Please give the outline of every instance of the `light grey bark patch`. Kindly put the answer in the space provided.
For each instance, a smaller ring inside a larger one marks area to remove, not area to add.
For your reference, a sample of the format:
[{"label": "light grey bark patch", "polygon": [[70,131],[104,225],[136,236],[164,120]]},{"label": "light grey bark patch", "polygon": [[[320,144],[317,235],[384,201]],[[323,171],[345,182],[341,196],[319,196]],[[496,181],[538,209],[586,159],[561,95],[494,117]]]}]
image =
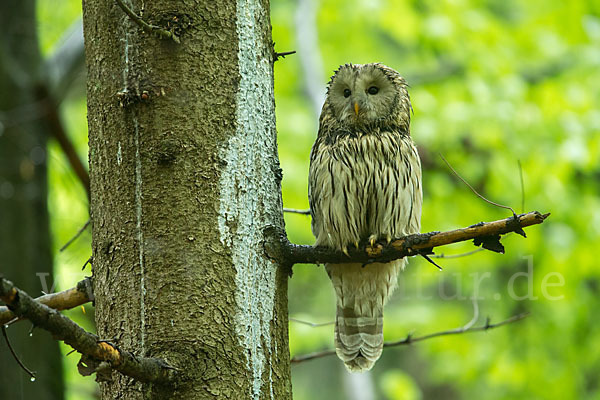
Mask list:
[{"label": "light grey bark patch", "polygon": [[[279,201],[279,185],[271,169],[262,165],[273,159],[276,148],[274,127],[273,80],[271,63],[261,53],[264,47],[262,32],[257,27],[256,22],[265,11],[258,2],[239,0],[237,4],[237,31],[239,39],[238,61],[240,78],[236,102],[236,130],[223,150],[225,165],[220,182],[220,205],[218,223],[221,242],[232,249],[233,264],[236,270],[236,302],[239,310],[235,316],[236,332],[247,355],[247,366],[252,380],[250,397],[256,399],[263,398],[267,395],[274,399],[273,382],[268,353],[273,347],[271,341],[271,325],[274,315],[276,284],[276,270],[263,255],[261,245],[263,227],[270,223],[269,219]],[[263,382],[266,371],[269,382]]]}]

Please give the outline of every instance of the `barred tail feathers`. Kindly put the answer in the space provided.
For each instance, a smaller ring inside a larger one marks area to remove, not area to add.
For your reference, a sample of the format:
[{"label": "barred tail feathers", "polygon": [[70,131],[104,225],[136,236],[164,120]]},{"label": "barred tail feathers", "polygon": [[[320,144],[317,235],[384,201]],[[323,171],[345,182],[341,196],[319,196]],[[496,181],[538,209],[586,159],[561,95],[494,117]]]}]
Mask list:
[{"label": "barred tail feathers", "polygon": [[331,279],[336,293],[337,307],[335,329],[335,344],[337,356],[345,363],[348,370],[352,372],[363,372],[371,369],[375,362],[381,355],[383,347],[383,307],[397,285],[397,276],[399,271],[404,265],[405,260],[398,260],[383,264],[378,263],[370,264],[364,267],[360,264],[329,264],[325,266]]}]

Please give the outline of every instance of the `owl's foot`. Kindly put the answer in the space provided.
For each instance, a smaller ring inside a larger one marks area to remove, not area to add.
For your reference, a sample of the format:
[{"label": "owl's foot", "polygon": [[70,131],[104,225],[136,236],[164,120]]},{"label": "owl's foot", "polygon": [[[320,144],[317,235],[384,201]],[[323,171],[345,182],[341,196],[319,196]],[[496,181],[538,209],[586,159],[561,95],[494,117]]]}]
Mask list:
[{"label": "owl's foot", "polygon": [[379,237],[385,238],[386,244],[392,243],[391,242],[393,238],[389,233],[383,235],[371,234],[368,239],[368,243],[369,243],[371,248],[375,248],[377,241],[381,238]]},{"label": "owl's foot", "polygon": [[373,258],[380,254],[383,247],[382,245],[377,242],[379,238],[379,235],[373,234],[368,237],[367,241],[366,252],[369,256]]},{"label": "owl's foot", "polygon": [[373,234],[369,236],[368,241],[371,247],[374,248],[376,243],[378,239],[378,235],[374,234]]}]

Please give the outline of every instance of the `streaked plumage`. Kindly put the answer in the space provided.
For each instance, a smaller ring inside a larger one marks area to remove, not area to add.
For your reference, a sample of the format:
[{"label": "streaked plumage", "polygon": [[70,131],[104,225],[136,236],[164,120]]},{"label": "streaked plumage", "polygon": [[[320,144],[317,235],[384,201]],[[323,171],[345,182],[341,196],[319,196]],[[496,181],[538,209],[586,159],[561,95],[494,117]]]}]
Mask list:
[{"label": "streaked plumage", "polygon": [[[309,196],[312,218],[312,229],[318,245],[346,251],[348,247],[366,241],[389,240],[395,237],[419,232],[422,200],[420,159],[410,136],[410,114],[412,110],[405,80],[394,70],[382,64],[348,65],[339,68],[329,82],[327,95],[321,114],[318,136],[311,152],[309,178]],[[397,275],[405,263],[403,259],[388,263],[370,264],[363,268],[361,264],[327,264],[326,269],[332,281],[336,293],[337,305],[335,332],[336,353],[350,371],[368,371],[381,354],[383,342],[383,306],[397,285]]]}]

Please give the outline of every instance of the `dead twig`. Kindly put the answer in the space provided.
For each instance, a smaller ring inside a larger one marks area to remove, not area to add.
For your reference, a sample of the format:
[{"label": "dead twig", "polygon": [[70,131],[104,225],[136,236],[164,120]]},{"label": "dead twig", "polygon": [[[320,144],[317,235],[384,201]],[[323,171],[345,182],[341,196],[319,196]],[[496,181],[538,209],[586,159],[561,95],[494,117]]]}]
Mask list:
[{"label": "dead twig", "polygon": [[305,325],[307,325],[314,328],[319,327],[327,326],[335,324],[335,322],[333,321],[321,323],[315,323],[294,318],[290,317],[289,320],[290,321],[298,323]]},{"label": "dead twig", "polygon": [[519,172],[520,181],[521,197],[521,212],[523,212],[525,208],[525,201],[524,182],[522,168],[520,160],[517,160]]},{"label": "dead twig", "polygon": [[[76,284],[76,287],[56,293],[46,294],[35,299],[38,302],[56,310],[62,310],[71,309],[89,302],[93,300],[92,283],[90,278],[86,278]],[[0,307],[0,325],[9,325],[20,320],[8,307]]]},{"label": "dead twig", "polygon": [[[385,342],[383,346],[384,348],[405,345],[430,339],[437,337],[455,335],[464,333],[485,331],[516,322],[525,318],[530,314],[526,312],[514,316],[494,324],[490,323],[489,318],[487,319],[485,324],[477,327],[470,326],[471,323],[461,327],[457,328],[433,333],[426,335],[415,337],[409,334],[404,339],[391,342]],[[336,354],[334,349],[322,351],[296,356],[291,359],[291,363],[295,364],[306,361],[329,356]]]},{"label": "dead twig", "polygon": [[152,25],[144,21],[140,16],[135,13],[121,0],[116,0],[117,3],[124,12],[139,26],[147,33],[155,34],[164,39],[171,39],[177,43],[181,43],[179,37],[172,32],[162,28],[158,26]]},{"label": "dead twig", "polygon": [[275,52],[274,50],[273,55],[273,60],[274,62],[279,60],[279,58],[283,59],[284,57],[288,55],[296,54],[296,51],[280,52]]},{"label": "dead twig", "polygon": [[481,248],[478,248],[476,249],[468,252],[456,254],[446,255],[442,253],[443,254],[435,255],[430,255],[431,258],[448,259],[459,258],[469,256],[482,251],[485,249]]},{"label": "dead twig", "polygon": [[288,213],[292,213],[306,215],[310,215],[310,209],[303,210],[297,209],[287,208],[283,208],[283,211]]},{"label": "dead twig", "polygon": [[[148,357],[136,357],[130,352],[122,350],[109,343],[100,341],[97,335],[88,332],[59,312],[31,298],[28,294],[14,286],[10,281],[0,277],[0,300],[4,301],[10,309],[16,316],[29,319],[35,326],[51,333],[57,339],[63,341],[84,355],[87,361],[91,360],[98,364],[104,363],[114,369],[141,382],[152,382],[166,384],[172,382],[176,376],[176,371],[162,360]],[[99,371],[96,367],[94,371]]]},{"label": "dead twig", "polygon": [[13,348],[9,340],[6,330],[6,326],[2,323],[1,329],[7,345],[12,355],[21,368],[30,376],[30,381],[35,381],[36,377],[36,373],[32,371],[27,368],[19,358]]},{"label": "dead twig", "polygon": [[42,85],[38,85],[35,90],[37,99],[39,102],[42,113],[42,117],[45,121],[52,136],[57,140],[71,167],[86,191],[88,199],[90,199],[90,180],[88,170],[81,160],[71,140],[68,135],[59,115],[58,107],[54,100],[51,96],[46,86]]},{"label": "dead twig", "polygon": [[456,177],[458,177],[473,193],[486,202],[495,206],[509,210],[513,213],[513,217],[516,219],[517,215],[513,209],[509,206],[503,205],[492,201],[486,198],[475,190],[450,164],[443,156],[440,152],[440,156]]},{"label": "dead twig", "polygon": [[77,231],[75,235],[60,248],[59,252],[62,252],[80,236],[86,229],[90,224],[92,219],[88,219],[84,225]]}]

